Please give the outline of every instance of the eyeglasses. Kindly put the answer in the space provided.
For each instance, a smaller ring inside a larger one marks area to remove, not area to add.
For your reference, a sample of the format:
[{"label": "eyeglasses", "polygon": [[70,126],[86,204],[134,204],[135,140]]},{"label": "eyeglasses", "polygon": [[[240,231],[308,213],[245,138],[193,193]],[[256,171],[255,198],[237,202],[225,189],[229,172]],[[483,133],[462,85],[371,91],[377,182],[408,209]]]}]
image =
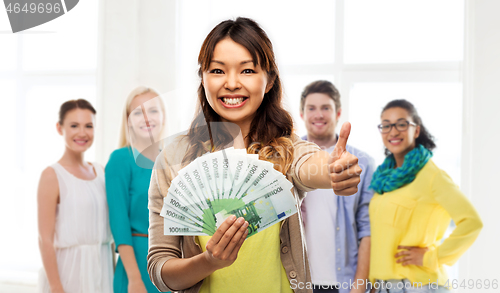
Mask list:
[{"label": "eyeglasses", "polygon": [[417,126],[417,124],[416,123],[405,120],[400,120],[395,123],[383,123],[378,125],[378,128],[381,133],[389,133],[392,129],[393,125],[398,131],[402,132],[407,130],[409,126],[410,125]]}]

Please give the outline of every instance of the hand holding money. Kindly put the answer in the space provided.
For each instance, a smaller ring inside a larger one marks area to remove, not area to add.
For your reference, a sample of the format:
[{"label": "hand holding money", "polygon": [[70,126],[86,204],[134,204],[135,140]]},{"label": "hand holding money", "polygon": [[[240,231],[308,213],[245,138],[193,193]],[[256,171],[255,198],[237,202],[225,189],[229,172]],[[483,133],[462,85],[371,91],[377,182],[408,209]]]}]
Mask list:
[{"label": "hand holding money", "polygon": [[[236,250],[230,242],[237,232],[226,222],[228,218],[242,217],[246,220],[247,238],[291,216],[297,212],[295,198],[291,192],[292,184],[283,174],[275,170],[273,164],[259,159],[257,154],[248,154],[245,149],[228,148],[223,150],[206,154],[196,159],[180,170],[171,183],[160,214],[164,219],[164,235],[214,236],[216,241],[211,244],[213,251],[209,252],[217,259],[224,260],[233,256],[225,252]],[[238,247],[239,238],[235,238],[234,245]]]},{"label": "hand holding money", "polygon": [[349,122],[345,122],[342,126],[337,143],[332,153],[330,154],[330,158],[328,164],[328,168],[331,179],[331,185],[336,195],[340,195],[342,196],[355,194],[358,190],[357,186],[360,181],[360,175],[362,170],[358,164],[358,158],[347,151],[346,146],[350,131],[351,126]]},{"label": "hand holding money", "polygon": [[248,234],[247,226],[249,225],[243,217],[237,218],[233,215],[226,219],[216,231],[207,244],[205,254],[207,262],[213,265],[215,270],[229,266],[234,262],[241,247]]}]

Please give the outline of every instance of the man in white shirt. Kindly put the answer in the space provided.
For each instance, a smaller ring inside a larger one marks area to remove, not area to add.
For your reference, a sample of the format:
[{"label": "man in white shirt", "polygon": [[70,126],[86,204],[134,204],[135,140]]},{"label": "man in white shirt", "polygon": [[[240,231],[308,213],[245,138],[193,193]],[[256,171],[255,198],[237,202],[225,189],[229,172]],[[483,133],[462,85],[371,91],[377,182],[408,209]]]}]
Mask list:
[{"label": "man in white shirt", "polygon": [[[365,292],[369,269],[370,247],[370,228],[368,210],[368,205],[373,195],[373,191],[368,188],[375,168],[373,159],[365,153],[347,144],[346,150],[358,157],[358,163],[363,170],[357,193],[348,197],[335,195],[332,189],[320,189],[308,193],[301,206],[307,243],[307,252],[309,260],[314,293],[322,292],[333,293],[358,293]],[[301,96],[300,113],[307,130],[307,136],[301,138],[315,143],[325,151],[332,152],[339,136],[334,132],[341,113],[340,93],[331,82],[319,80],[309,84],[304,90]]]}]

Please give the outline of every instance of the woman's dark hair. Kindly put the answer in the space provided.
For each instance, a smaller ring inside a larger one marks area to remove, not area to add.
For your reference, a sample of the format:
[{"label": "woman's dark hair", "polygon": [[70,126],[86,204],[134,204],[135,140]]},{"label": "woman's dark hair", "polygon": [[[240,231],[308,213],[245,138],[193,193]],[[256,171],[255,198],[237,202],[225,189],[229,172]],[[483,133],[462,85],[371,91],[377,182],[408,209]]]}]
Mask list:
[{"label": "woman's dark hair", "polygon": [[[244,138],[247,145],[249,145],[247,152],[258,154],[261,158],[274,162],[276,167],[279,167],[281,172],[286,173],[291,162],[293,153],[293,145],[290,139],[293,131],[293,121],[291,116],[282,106],[282,89],[271,41],[259,25],[251,19],[239,17],[235,20],[226,20],[217,25],[208,35],[204,41],[199,54],[198,61],[199,67],[198,74],[201,79],[202,74],[209,69],[215,47],[221,40],[229,38],[247,49],[252,57],[254,65],[258,64],[267,72],[268,84],[272,84],[272,88],[265,94],[262,102],[255,115],[256,119],[252,121],[248,135]],[[218,150],[232,141],[233,137],[227,133],[211,133],[210,122],[220,122],[221,118],[208,103],[203,84],[201,81],[198,92],[200,108],[187,135],[188,141],[191,146],[183,160],[184,165],[207,151]]]},{"label": "woman's dark hair", "polygon": [[92,105],[87,100],[83,99],[78,99],[76,100],[70,100],[65,102],[60,106],[59,115],[59,119],[58,123],[62,126],[65,117],[68,112],[75,109],[85,109],[89,110],[94,114],[96,114],[96,111]]},{"label": "woman's dark hair", "polygon": [[[434,140],[434,138],[429,132],[423,124],[422,120],[418,114],[416,109],[413,104],[408,101],[404,99],[400,99],[391,101],[383,108],[382,113],[389,109],[394,108],[401,108],[406,110],[412,118],[413,122],[420,126],[420,134],[418,138],[416,138],[416,145],[420,144],[429,150],[433,150],[436,146]],[[385,149],[385,154],[386,156],[391,154],[388,149]]]}]

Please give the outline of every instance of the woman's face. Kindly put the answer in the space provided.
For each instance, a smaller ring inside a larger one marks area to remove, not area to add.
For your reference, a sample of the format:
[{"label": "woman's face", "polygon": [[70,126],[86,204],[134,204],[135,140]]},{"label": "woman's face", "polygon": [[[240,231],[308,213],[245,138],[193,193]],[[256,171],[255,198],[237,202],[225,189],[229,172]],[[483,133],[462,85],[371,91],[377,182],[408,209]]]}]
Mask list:
[{"label": "woman's face", "polygon": [[[420,126],[414,126],[410,124],[406,131],[399,131],[393,126],[389,133],[381,133],[384,145],[390,152],[396,156],[404,156],[415,147],[415,139],[419,136],[420,130]],[[414,122],[406,109],[396,107],[385,110],[382,114],[381,119],[382,124],[404,123],[407,121]]]},{"label": "woman's face", "polygon": [[229,38],[225,38],[216,44],[213,54],[213,58],[210,63],[208,71],[203,72],[202,81],[208,102],[214,111],[221,116],[223,121],[227,121],[235,123],[241,127],[249,127],[257,111],[263,100],[264,96],[271,88],[272,84],[268,84],[268,78],[267,73],[258,65],[254,66],[253,60],[250,53],[246,48]]},{"label": "woman's face", "polygon": [[156,98],[158,95],[150,91],[134,97],[128,109],[130,114],[128,118],[129,128],[135,139],[145,140],[151,143],[151,135],[156,142],[160,139],[160,135],[164,124],[164,114],[161,106],[161,102],[160,98]]},{"label": "woman's face", "polygon": [[66,113],[62,125],[57,122],[57,127],[58,133],[64,137],[66,147],[78,153],[82,153],[91,147],[94,137],[94,129],[95,115],[89,110],[76,108]]}]

